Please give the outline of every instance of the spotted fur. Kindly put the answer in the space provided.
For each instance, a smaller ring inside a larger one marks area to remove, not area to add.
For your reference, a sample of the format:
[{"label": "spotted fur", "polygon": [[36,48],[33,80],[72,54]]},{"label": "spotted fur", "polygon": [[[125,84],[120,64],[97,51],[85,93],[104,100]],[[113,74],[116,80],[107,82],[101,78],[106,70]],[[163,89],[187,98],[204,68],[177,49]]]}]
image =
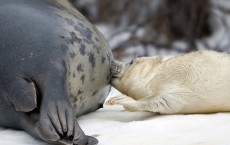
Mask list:
[{"label": "spotted fur", "polygon": [[[70,5],[61,0],[56,0],[59,4],[56,9],[57,15],[63,23],[63,28],[65,32],[70,32],[60,35],[61,39],[65,40],[68,46],[64,45],[62,47],[65,52],[66,65],[70,67],[67,70],[66,82],[69,93],[70,99],[76,112],[77,112],[76,116],[86,113],[99,107],[104,101],[109,92],[110,88],[110,80],[106,76],[110,75],[110,63],[112,56],[107,42],[100,32],[89,22],[74,8]],[[71,15],[67,14],[71,13]]]}]

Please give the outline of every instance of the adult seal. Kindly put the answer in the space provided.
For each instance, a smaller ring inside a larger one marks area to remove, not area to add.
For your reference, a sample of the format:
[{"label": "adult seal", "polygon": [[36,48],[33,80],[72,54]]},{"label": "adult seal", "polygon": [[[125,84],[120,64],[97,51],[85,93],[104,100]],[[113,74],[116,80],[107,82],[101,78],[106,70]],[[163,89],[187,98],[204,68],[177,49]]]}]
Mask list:
[{"label": "adult seal", "polygon": [[0,126],[24,130],[33,136],[52,144],[65,144],[90,145],[97,144],[97,140],[91,136],[86,136],[79,126],[75,117],[95,110],[101,107],[109,91],[111,52],[106,41],[99,31],[91,24],[66,0],[0,0],[0,59]]}]

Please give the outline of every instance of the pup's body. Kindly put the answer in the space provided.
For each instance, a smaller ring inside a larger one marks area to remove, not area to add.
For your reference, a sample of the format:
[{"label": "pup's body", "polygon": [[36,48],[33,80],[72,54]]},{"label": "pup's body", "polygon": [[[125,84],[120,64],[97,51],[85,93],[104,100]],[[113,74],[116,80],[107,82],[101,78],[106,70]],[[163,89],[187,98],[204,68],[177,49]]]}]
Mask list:
[{"label": "pup's body", "polygon": [[112,69],[112,74],[117,66],[120,66],[119,72],[115,73],[112,81],[112,85],[124,94],[118,97],[110,99],[106,104],[118,104],[123,105],[126,110],[131,111],[147,111],[165,114],[186,113],[209,113],[230,111],[230,55],[211,51],[200,51],[191,53],[165,59],[158,57],[148,57],[138,58],[131,64],[114,63],[119,65],[114,65],[116,67]]}]

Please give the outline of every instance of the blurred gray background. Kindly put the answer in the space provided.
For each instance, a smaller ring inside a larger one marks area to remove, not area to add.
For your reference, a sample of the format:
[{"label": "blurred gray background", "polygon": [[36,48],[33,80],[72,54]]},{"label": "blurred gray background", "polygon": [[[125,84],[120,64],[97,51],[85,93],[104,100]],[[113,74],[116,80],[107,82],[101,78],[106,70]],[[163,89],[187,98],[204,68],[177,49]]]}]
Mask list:
[{"label": "blurred gray background", "polygon": [[77,9],[91,21],[104,35],[108,41],[113,52],[115,58],[119,60],[128,61],[136,57],[158,55],[173,55],[197,50],[208,49],[230,53],[230,0],[72,0]]}]

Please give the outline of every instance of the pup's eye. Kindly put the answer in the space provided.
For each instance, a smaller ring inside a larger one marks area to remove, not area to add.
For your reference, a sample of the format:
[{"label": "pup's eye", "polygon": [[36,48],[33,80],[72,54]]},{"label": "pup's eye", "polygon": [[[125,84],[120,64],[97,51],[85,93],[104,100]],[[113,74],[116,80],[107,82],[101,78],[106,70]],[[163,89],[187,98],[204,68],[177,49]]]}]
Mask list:
[{"label": "pup's eye", "polygon": [[128,64],[132,65],[134,61],[133,60]]}]

